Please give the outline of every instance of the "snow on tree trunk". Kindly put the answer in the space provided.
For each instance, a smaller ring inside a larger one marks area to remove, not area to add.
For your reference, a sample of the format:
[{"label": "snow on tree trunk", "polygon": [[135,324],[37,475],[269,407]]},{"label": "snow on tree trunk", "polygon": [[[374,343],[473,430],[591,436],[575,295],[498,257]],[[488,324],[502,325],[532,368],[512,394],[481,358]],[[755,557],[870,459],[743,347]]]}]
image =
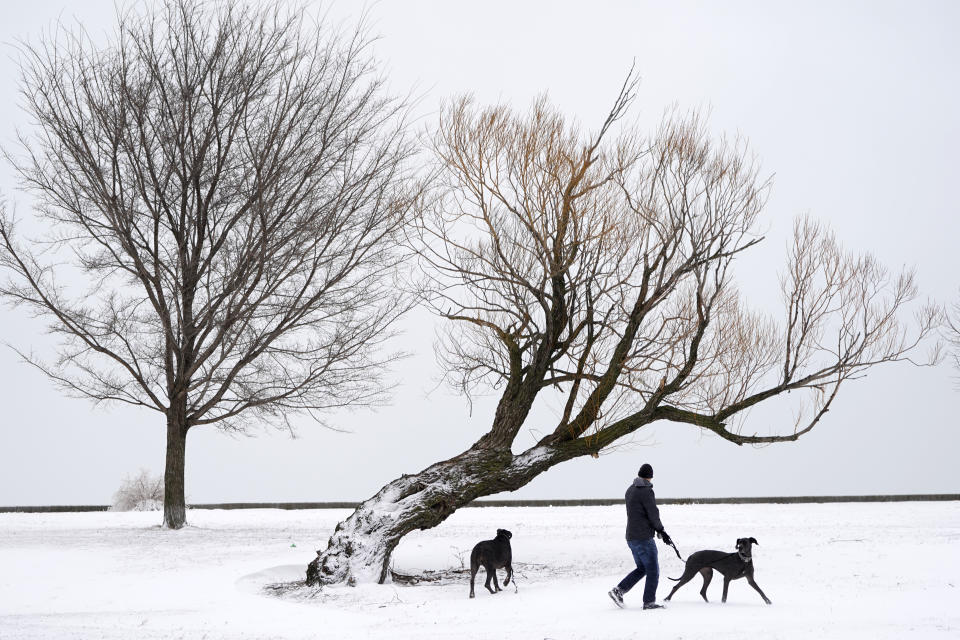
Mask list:
[{"label": "snow on tree trunk", "polygon": [[428,529],[438,525],[460,508],[477,498],[522,487],[546,469],[568,457],[556,450],[539,446],[515,457],[508,451],[481,448],[476,446],[453,458],[433,465],[415,475],[405,475],[387,484],[375,495],[361,504],[347,519],[338,524],[325,550],[317,550],[318,557],[307,566],[306,578],[309,585],[345,583],[351,585],[363,582],[386,582],[390,577],[390,556],[403,536],[412,531]]}]

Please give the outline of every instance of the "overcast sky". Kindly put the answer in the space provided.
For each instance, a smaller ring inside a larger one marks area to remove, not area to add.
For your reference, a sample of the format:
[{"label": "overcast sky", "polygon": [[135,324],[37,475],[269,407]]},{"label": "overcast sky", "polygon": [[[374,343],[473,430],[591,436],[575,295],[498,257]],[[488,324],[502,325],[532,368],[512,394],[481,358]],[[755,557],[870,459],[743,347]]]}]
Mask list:
[{"label": "overcast sky", "polygon": [[[588,128],[600,123],[634,60],[642,78],[634,113],[641,125],[653,126],[669,105],[710,107],[714,131],[744,134],[775,183],[765,214],[766,240],[741,264],[738,277],[756,308],[778,311],[778,276],[794,216],[805,213],[829,223],[847,248],[875,253],[890,268],[915,265],[924,294],[943,301],[956,298],[960,277],[957,152],[960,147],[960,3],[952,2],[492,2],[445,2],[382,2],[369,9],[375,30],[382,36],[376,50],[396,92],[415,91],[425,127],[444,98],[470,91],[482,102],[503,101],[522,108],[541,91]],[[739,447],[685,425],[663,423],[649,427],[610,454],[561,464],[511,496],[533,498],[619,497],[643,461],[653,464],[658,496],[733,496],[960,492],[954,465],[960,446],[960,392],[949,366],[922,369],[895,363],[847,386],[819,426],[799,441],[761,448]],[[493,398],[468,404],[438,384],[439,369],[433,357],[434,319],[419,311],[409,318],[396,347],[415,353],[398,366],[399,387],[391,404],[377,411],[345,412],[328,417],[339,433],[300,419],[297,440],[272,430],[239,437],[197,428],[188,437],[186,482],[188,502],[361,500],[401,473],[410,473],[465,450],[490,425]],[[0,347],[0,505],[107,503],[124,475],[145,468],[162,473],[165,430],[162,415],[62,397],[49,381]],[[109,31],[115,18],[114,0],[6,2],[0,27],[2,42],[37,35],[57,19],[78,21],[94,34]],[[17,71],[8,45],[0,61],[0,139],[6,145],[26,119],[16,106]],[[45,349],[44,325],[9,307],[0,307],[1,339],[25,349]],[[746,431],[790,430],[790,413],[764,410],[749,415]],[[31,216],[8,165],[0,165],[0,189],[22,217]],[[524,444],[552,423],[549,409],[541,408],[530,417]],[[334,19],[355,19],[364,7],[341,1],[330,10]]]}]

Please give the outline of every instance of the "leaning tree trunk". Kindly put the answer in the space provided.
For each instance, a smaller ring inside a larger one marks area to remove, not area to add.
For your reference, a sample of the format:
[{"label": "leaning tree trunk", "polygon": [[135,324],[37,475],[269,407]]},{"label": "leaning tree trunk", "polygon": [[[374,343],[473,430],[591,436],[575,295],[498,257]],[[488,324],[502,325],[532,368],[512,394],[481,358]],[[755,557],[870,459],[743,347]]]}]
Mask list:
[{"label": "leaning tree trunk", "polygon": [[184,527],[186,520],[185,493],[184,489],[185,449],[187,429],[185,425],[185,406],[184,411],[168,410],[167,417],[167,443],[164,482],[164,526],[171,529],[178,529]]},{"label": "leaning tree trunk", "polygon": [[325,550],[317,550],[318,557],[307,566],[306,579],[308,585],[368,582],[385,582],[390,576],[389,558],[402,537],[415,530],[428,529],[438,525],[460,508],[477,498],[522,487],[548,468],[572,456],[558,449],[540,446],[515,456],[509,450],[491,449],[476,445],[456,457],[433,465],[415,475],[405,475],[384,486],[376,495],[364,502],[345,520],[338,524]]}]

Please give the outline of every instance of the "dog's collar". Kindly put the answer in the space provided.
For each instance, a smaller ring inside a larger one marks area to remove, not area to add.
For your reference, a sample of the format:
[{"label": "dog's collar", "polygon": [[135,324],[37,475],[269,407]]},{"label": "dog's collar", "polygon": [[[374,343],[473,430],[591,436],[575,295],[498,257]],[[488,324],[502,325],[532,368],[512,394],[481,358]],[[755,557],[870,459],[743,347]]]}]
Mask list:
[{"label": "dog's collar", "polygon": [[737,554],[740,559],[744,562],[751,562],[752,560],[752,556],[745,556],[738,551]]}]

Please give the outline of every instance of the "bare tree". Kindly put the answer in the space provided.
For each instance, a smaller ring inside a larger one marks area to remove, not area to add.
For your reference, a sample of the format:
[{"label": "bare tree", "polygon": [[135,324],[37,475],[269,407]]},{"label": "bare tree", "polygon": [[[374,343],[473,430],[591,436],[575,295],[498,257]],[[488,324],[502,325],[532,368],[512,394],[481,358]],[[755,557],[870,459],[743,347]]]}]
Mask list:
[{"label": "bare tree", "polygon": [[[793,441],[811,430],[828,411],[840,387],[878,364],[903,360],[936,325],[936,308],[919,311],[919,326],[910,332],[899,316],[917,292],[911,273],[891,275],[871,257],[846,254],[823,226],[800,219],[781,282],[786,309],[781,321],[750,311],[733,286],[732,267],[737,257],[761,239],[754,232],[769,189],[740,141],[711,141],[700,116],[669,117],[650,140],[630,131],[613,134],[633,98],[633,82],[628,80],[599,130],[589,135],[569,123],[542,98],[524,115],[504,107],[480,108],[464,98],[444,110],[433,144],[444,179],[437,202],[419,226],[419,250],[426,273],[425,298],[437,314],[449,321],[443,353],[451,383],[465,391],[494,390],[500,395],[489,431],[463,453],[390,482],[343,521],[307,569],[308,584],[388,579],[390,554],[406,532],[436,526],[460,507],[481,496],[518,489],[554,465],[583,455],[594,455],[647,425],[663,420],[695,425],[737,445]],[[743,430],[739,416],[757,404],[790,391],[808,394],[810,402],[800,420],[779,432],[759,434]],[[535,426],[545,434],[534,446],[515,452],[515,441],[535,402],[547,398],[558,410],[555,424]]]},{"label": "bare tree", "polygon": [[186,436],[191,429],[209,425],[234,430],[264,421],[288,427],[290,414],[381,401],[384,365],[397,356],[383,350],[394,320],[408,307],[394,282],[402,256],[400,231],[417,199],[408,171],[414,147],[404,132],[405,104],[388,96],[371,55],[365,30],[332,30],[302,12],[196,0],[167,0],[156,8],[121,13],[113,43],[100,49],[83,33],[63,28],[41,44],[21,44],[22,100],[36,127],[20,135],[21,151],[7,153],[50,230],[43,240],[28,242],[16,235],[12,215],[0,221],[0,264],[12,274],[0,291],[5,298],[48,320],[61,346],[52,363],[22,354],[69,392],[98,401],[121,402],[162,412],[167,422],[164,523],[174,529],[185,523],[184,470]]}]

